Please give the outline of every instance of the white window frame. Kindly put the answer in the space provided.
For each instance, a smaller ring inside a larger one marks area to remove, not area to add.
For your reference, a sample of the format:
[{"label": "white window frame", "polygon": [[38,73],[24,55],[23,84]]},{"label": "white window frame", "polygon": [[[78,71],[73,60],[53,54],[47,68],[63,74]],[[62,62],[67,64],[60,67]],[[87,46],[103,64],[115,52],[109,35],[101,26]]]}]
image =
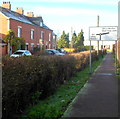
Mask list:
[{"label": "white window frame", "polygon": [[49,33],[49,41],[51,41],[51,33]]},{"label": "white window frame", "polygon": [[44,31],[41,31],[41,40],[44,41]]},{"label": "white window frame", "polygon": [[22,27],[20,26],[18,26],[18,37],[21,37],[22,33]]},{"label": "white window frame", "polygon": [[34,34],[34,29],[31,29],[30,33],[31,31],[31,40],[34,40],[34,36],[35,32]]}]

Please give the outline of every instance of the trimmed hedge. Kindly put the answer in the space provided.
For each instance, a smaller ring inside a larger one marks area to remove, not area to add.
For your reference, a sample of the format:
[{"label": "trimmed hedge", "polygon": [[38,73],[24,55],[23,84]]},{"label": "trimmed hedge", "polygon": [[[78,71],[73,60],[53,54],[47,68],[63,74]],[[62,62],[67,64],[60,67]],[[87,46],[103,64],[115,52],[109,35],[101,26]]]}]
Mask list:
[{"label": "trimmed hedge", "polygon": [[[3,107],[3,119],[12,119],[17,118],[16,114],[22,113],[27,106],[30,106],[36,104],[40,99],[44,99],[54,93],[57,87],[69,80],[70,78],[74,73],[74,72],[79,71],[83,69],[89,64],[89,53],[87,50],[86,52],[76,53],[68,55],[62,56],[41,56],[13,58],[9,57],[4,57],[3,60],[2,64],[2,68],[3,92],[3,103],[2,101]],[[92,59],[94,60],[98,59],[96,51],[92,51]]]}]

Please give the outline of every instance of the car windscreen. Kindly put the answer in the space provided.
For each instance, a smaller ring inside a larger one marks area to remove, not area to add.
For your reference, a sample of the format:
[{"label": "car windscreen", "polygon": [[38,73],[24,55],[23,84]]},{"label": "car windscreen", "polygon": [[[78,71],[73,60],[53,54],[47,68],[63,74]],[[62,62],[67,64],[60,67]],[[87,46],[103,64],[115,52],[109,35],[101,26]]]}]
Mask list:
[{"label": "car windscreen", "polygon": [[24,53],[22,52],[16,52],[13,54],[17,54],[22,55]]},{"label": "car windscreen", "polygon": [[59,51],[55,50],[53,51],[56,53],[61,53]]}]

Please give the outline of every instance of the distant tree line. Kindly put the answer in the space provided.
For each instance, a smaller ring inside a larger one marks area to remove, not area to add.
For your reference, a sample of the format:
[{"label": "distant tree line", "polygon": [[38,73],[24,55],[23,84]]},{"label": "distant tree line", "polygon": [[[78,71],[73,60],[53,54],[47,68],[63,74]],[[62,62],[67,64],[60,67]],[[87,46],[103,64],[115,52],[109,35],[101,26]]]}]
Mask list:
[{"label": "distant tree line", "polygon": [[74,30],[74,33],[72,35],[71,42],[69,39],[69,33],[66,34],[64,30],[62,33],[62,35],[61,35],[59,40],[58,41],[58,48],[76,48],[80,50],[84,47],[84,33],[82,29],[81,30],[78,34],[78,36]]}]

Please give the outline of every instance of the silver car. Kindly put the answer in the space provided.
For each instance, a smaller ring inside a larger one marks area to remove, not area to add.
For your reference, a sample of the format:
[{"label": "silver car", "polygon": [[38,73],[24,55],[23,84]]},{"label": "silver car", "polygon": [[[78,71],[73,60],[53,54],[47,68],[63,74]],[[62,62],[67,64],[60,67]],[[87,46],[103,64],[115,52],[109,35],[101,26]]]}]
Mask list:
[{"label": "silver car", "polygon": [[30,51],[26,50],[17,50],[17,51],[13,53],[10,57],[14,57],[27,56],[31,56],[32,55]]}]

